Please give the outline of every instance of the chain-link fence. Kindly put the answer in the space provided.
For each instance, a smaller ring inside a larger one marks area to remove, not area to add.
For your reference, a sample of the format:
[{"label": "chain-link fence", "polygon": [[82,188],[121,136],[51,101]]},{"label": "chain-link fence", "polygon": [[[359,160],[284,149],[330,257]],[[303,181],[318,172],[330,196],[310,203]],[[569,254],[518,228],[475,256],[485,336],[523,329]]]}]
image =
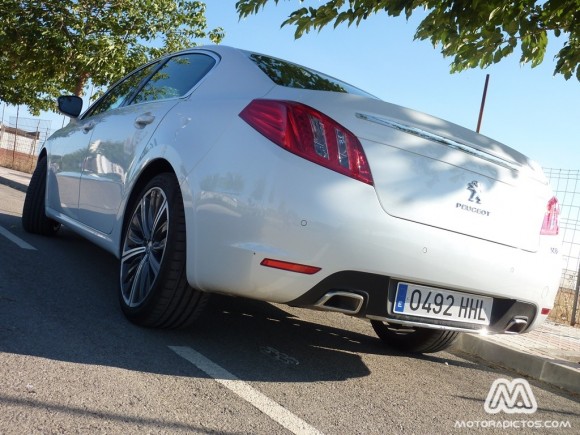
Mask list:
[{"label": "chain-link fence", "polygon": [[10,117],[8,125],[0,123],[0,166],[6,167],[25,172],[32,172],[35,166],[37,151],[38,148],[50,133],[51,122],[47,120],[17,117]]},{"label": "chain-link fence", "polygon": [[561,205],[560,222],[560,229],[563,239],[562,249],[564,265],[560,286],[554,308],[550,316],[555,321],[572,325],[580,325],[580,282],[579,278],[580,266],[580,170],[551,169],[545,168],[545,173],[549,180]]}]

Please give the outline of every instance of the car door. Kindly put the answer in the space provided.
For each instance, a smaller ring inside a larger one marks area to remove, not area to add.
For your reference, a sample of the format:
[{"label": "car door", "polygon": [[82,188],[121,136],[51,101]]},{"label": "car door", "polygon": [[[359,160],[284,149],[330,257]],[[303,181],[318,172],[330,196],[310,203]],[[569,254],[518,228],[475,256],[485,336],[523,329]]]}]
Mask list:
[{"label": "car door", "polygon": [[64,128],[55,133],[48,141],[49,157],[47,187],[47,206],[52,209],[75,220],[79,220],[79,201],[81,180],[87,161],[91,140],[96,126],[106,116],[114,113],[116,108],[122,107],[137,90],[140,83],[159,66],[159,62],[147,66],[133,73],[118,83],[93,105],[78,119],[74,119]]},{"label": "car door", "polygon": [[58,213],[77,220],[78,216],[79,189],[83,163],[85,159],[88,145],[92,132],[92,124],[91,120],[73,119],[67,126],[53,134],[47,141],[48,159],[47,193],[46,202],[47,207]]},{"label": "car door", "polygon": [[127,103],[120,107],[94,115],[95,124],[83,164],[79,196],[79,220],[97,231],[107,234],[111,233],[116,221],[119,209],[125,193],[128,171],[134,163],[135,159],[142,154],[152,135],[169,110],[175,106],[216,63],[213,57],[197,53],[188,53],[174,56],[166,60],[143,82]]}]

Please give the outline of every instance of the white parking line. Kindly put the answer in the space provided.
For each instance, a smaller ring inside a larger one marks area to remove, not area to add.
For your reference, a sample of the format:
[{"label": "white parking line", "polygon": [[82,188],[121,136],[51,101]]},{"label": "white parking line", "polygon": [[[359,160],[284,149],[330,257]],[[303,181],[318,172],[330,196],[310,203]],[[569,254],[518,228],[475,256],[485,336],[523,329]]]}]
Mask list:
[{"label": "white parking line", "polygon": [[196,351],[190,347],[172,346],[168,347],[179,355],[193,364],[216,381],[255,407],[275,421],[290,431],[295,434],[320,434],[322,433],[277,403],[238,378],[234,375]]},{"label": "white parking line", "polygon": [[6,229],[4,227],[0,226],[0,234],[2,235],[20,247],[20,248],[28,250],[36,250],[36,248],[35,248],[23,240],[16,236]]}]

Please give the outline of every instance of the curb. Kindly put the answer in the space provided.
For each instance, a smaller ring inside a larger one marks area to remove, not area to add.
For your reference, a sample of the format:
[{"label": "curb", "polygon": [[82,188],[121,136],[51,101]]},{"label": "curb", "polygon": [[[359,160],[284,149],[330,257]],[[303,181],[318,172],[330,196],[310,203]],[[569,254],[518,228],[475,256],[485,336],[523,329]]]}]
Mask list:
[{"label": "curb", "polygon": [[486,338],[469,334],[461,334],[454,347],[455,349],[468,354],[476,356],[484,360],[515,371],[521,374],[547,383],[573,393],[580,394],[580,369],[573,367],[572,363],[563,360],[546,358],[515,350]]}]

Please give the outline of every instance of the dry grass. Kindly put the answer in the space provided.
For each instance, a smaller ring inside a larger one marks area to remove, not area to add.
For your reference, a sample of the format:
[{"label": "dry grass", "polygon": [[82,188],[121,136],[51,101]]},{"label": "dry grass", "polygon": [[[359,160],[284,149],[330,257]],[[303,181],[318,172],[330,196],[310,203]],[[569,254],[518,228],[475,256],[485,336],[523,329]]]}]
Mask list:
[{"label": "dry grass", "polygon": [[[575,297],[575,293],[573,290],[561,288],[557,294],[553,309],[548,317],[551,320],[555,322],[570,325],[572,318],[572,311]],[[575,319],[576,323],[575,327],[580,327],[580,301],[578,301],[578,305],[576,308],[576,314]]]}]

